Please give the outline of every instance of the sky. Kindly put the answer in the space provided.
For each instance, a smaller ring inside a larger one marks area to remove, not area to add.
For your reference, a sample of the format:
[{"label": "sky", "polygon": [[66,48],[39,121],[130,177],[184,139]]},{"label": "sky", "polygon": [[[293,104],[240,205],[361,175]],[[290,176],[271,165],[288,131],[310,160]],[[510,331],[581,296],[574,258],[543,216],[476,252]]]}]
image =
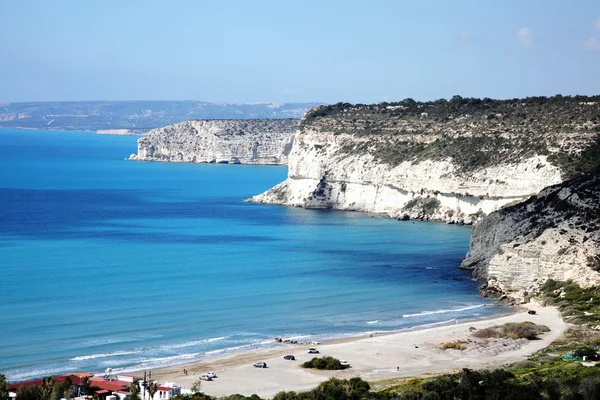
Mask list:
[{"label": "sky", "polygon": [[434,0],[336,0],[111,0],[93,1],[71,0],[0,0],[0,102],[95,100],[194,100],[235,103],[260,102],[334,102],[373,103],[405,99],[432,100],[454,96],[507,98],[547,95],[600,94],[600,0],[506,0],[500,1]]}]

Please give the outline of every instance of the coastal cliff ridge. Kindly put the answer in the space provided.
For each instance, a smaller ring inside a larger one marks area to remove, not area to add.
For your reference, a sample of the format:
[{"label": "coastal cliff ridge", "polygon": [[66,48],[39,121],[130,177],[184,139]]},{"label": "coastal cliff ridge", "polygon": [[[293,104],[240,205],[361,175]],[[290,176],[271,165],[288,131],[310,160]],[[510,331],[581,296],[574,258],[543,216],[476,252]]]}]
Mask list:
[{"label": "coastal cliff ridge", "polygon": [[192,120],[151,130],[138,140],[138,148],[137,153],[130,156],[130,160],[150,161],[249,164],[287,164],[289,154],[298,124],[298,119],[271,119],[269,120]]},{"label": "coastal cliff ridge", "polygon": [[369,105],[341,103],[311,109],[302,120],[290,154],[288,178],[282,183],[262,194],[253,197],[249,201],[313,208],[322,208],[382,213],[394,218],[431,220],[455,223],[472,223],[508,204],[520,202],[549,186],[562,182],[570,172],[571,162],[593,139],[600,130],[600,96],[546,97],[507,100],[469,99],[456,96],[449,101],[443,100],[422,103],[409,99],[396,103]]}]

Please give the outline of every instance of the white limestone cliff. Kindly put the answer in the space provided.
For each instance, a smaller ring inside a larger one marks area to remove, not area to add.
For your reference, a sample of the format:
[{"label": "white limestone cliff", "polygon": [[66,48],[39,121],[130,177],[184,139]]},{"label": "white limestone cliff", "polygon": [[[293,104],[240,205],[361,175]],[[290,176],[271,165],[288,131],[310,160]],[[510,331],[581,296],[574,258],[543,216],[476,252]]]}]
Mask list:
[{"label": "white limestone cliff", "polygon": [[600,284],[600,182],[600,178],[594,173],[544,189],[537,195],[523,203],[495,212],[473,227],[470,250],[461,267],[473,270],[473,275],[487,282],[485,291],[501,293],[509,298],[519,302],[529,297],[548,279],[563,281],[570,279],[585,287]]},{"label": "white limestone cliff", "polygon": [[290,119],[275,119],[271,120],[194,120],[151,130],[138,140],[138,153],[131,155],[130,159],[141,161],[194,162],[199,163],[269,164],[287,164],[288,155],[292,147],[293,138],[297,128],[298,120]]},{"label": "white limestone cliff", "polygon": [[[395,218],[413,218],[461,223],[470,223],[508,203],[522,200],[538,192],[545,187],[562,181],[561,172],[557,167],[549,163],[546,156],[533,156],[517,163],[493,166],[468,174],[459,173],[459,167],[449,159],[441,160],[405,161],[395,166],[380,162],[368,153],[349,153],[341,150],[362,139],[352,135],[325,133],[310,129],[304,129],[297,134],[289,158],[288,179],[265,193],[253,197],[251,201],[261,203],[272,203],[311,208],[325,208],[383,213]],[[413,138],[413,140],[432,140],[430,138]]]}]

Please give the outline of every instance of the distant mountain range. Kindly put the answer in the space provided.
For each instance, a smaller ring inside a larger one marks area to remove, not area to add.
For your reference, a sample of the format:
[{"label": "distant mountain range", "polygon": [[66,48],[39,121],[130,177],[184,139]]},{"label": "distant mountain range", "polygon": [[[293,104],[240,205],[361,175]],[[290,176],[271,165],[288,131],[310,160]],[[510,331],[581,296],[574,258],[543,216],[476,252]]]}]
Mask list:
[{"label": "distant mountain range", "polygon": [[38,102],[16,103],[0,103],[0,127],[11,128],[69,130],[94,131],[109,131],[102,133],[140,134],[155,128],[194,119],[266,119],[301,118],[306,111],[321,103],[250,103],[246,104],[214,103],[195,101],[74,101],[72,102]]}]

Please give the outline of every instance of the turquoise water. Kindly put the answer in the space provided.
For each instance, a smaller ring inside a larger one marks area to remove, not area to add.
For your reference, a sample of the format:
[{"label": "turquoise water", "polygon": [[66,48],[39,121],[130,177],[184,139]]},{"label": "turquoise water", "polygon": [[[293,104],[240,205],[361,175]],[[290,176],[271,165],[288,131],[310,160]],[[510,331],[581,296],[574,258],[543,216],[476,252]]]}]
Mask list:
[{"label": "turquoise water", "polygon": [[3,284],[0,293],[0,372],[14,380],[79,370],[98,372],[110,367],[118,371],[155,368],[224,353],[274,345],[273,337],[315,340],[375,331],[390,331],[463,319],[484,317],[503,311],[477,295],[477,284],[454,268],[468,249],[469,228],[442,224],[402,222],[356,213],[321,211],[244,203],[243,200],[285,179],[286,167],[263,166],[149,163],[124,161],[136,148],[136,138],[69,132],[23,131],[0,129],[0,270]]}]

